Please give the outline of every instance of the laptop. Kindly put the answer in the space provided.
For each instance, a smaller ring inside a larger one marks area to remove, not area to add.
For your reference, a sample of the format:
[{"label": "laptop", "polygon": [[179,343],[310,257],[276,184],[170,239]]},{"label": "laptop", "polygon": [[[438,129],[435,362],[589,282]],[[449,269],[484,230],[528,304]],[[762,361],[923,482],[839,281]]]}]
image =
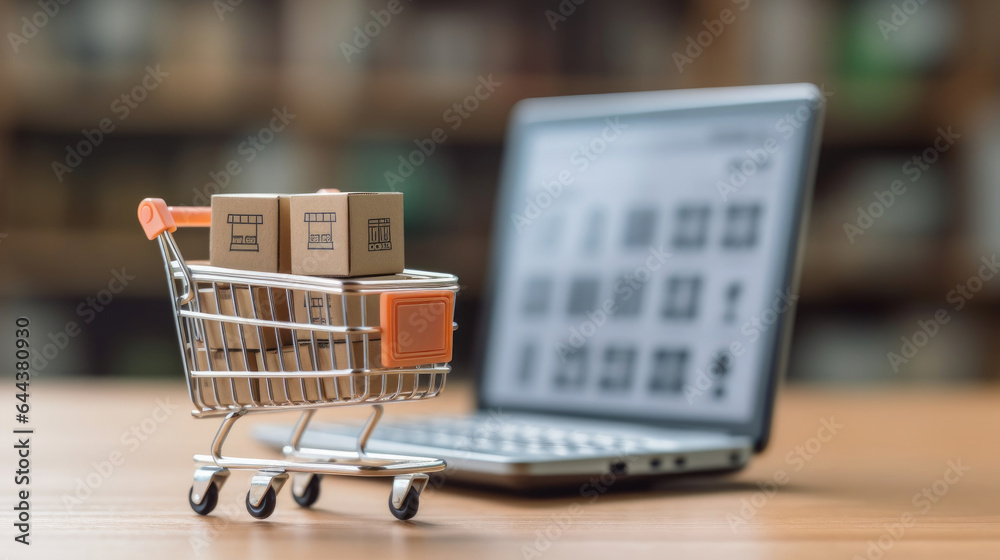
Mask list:
[{"label": "laptop", "polygon": [[[378,425],[367,444],[370,451],[438,457],[448,461],[445,479],[515,488],[536,488],[604,477],[644,479],[697,472],[726,472],[740,469],[767,445],[776,390],[785,368],[796,300],[798,274],[823,122],[824,93],[811,83],[528,99],[517,104],[511,116],[496,217],[492,264],[481,327],[477,413],[466,416],[391,417]],[[304,447],[352,449],[360,426],[314,423],[302,440]],[[279,447],[288,440],[289,426],[266,425],[257,429],[256,438]]]}]

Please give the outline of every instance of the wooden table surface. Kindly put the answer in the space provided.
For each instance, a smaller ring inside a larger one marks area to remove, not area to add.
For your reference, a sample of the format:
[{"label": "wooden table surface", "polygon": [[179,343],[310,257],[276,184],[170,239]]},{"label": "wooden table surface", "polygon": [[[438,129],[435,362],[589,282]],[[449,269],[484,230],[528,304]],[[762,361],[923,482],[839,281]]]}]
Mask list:
[{"label": "wooden table surface", "polygon": [[[856,392],[791,389],[780,395],[773,444],[744,471],[734,476],[678,479],[644,491],[614,489],[595,498],[572,491],[552,497],[514,496],[484,489],[428,488],[414,522],[397,522],[387,510],[387,481],[325,478],[320,499],[312,511],[298,508],[284,488],[274,515],[264,522],[250,518],[243,506],[250,473],[236,471],[223,489],[215,514],[203,518],[191,512],[186,499],[193,471],[192,454],[206,452],[218,421],[192,419],[182,384],[48,380],[32,384],[31,547],[12,542],[13,476],[3,473],[3,555],[12,558],[310,558],[657,558],[1000,558],[1000,390],[983,388]],[[389,416],[471,409],[471,390],[455,384],[438,400],[387,407]],[[237,426],[229,452],[270,455]],[[320,418],[358,418],[362,408],[321,411]],[[291,423],[295,416],[284,414],[247,418],[247,423],[279,420]],[[3,470],[14,471],[15,453],[7,444]]]}]

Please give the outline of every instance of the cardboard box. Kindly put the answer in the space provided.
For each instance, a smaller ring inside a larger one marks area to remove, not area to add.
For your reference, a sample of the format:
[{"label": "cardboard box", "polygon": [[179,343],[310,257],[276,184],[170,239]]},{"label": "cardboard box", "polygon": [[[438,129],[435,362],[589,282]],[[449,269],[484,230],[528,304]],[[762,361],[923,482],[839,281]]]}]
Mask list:
[{"label": "cardboard box", "polygon": [[[203,398],[208,405],[218,406],[247,405],[253,403],[252,392],[254,387],[259,385],[259,380],[246,377],[224,377],[214,379],[217,391],[213,390],[213,378],[198,378],[197,381],[201,388]],[[203,347],[199,345],[196,354],[196,362],[198,370],[228,371],[232,372],[249,371],[259,371],[262,363],[259,352],[248,352],[249,362],[245,359],[242,351],[227,351],[216,350],[207,352],[203,351]],[[226,359],[226,353],[230,359],[228,365]],[[234,391],[236,399],[233,398]]]},{"label": "cardboard box", "polygon": [[[399,374],[383,374],[365,375],[356,375],[325,378],[323,386],[328,395],[339,395],[344,399],[359,399],[365,395],[378,396],[398,391],[407,393],[412,391],[414,377],[411,375],[403,376],[401,383]],[[348,344],[338,343],[334,345],[335,364],[331,363],[328,346],[323,353],[318,352],[318,361],[320,369],[348,369],[347,352]],[[368,370],[381,369],[381,340],[369,340],[368,349]],[[362,342],[357,342],[350,345],[354,369],[364,369]]]},{"label": "cardboard box", "polygon": [[[305,390],[305,399],[315,401],[320,399],[319,385],[322,385],[324,399],[330,399],[338,395],[343,399],[358,398],[364,394],[367,377],[368,394],[382,394],[382,375],[355,375],[353,376],[330,376],[319,378],[289,378],[287,394],[280,379],[272,378],[272,394],[298,401],[303,399],[303,386]],[[319,370],[348,369],[348,345],[344,343],[334,343],[332,358],[329,344],[319,344],[315,351]],[[293,347],[286,347],[280,352],[276,350],[265,352],[264,358],[267,371],[281,371],[282,363],[286,371],[290,372],[298,370]],[[381,368],[381,347],[379,341],[369,341],[368,356],[369,361],[368,369]],[[299,347],[299,357],[304,371],[314,371],[310,346],[302,343]],[[363,368],[363,345],[359,342],[350,345],[355,370]],[[388,375],[386,385],[391,392],[396,390],[398,382],[396,375]],[[404,380],[404,385],[409,384],[405,390],[411,390],[413,382]]]},{"label": "cardboard box", "polygon": [[323,378],[310,378],[294,377],[294,371],[314,371],[311,354],[305,345],[299,345],[300,369],[295,356],[293,347],[287,346],[280,350],[272,350],[264,353],[264,362],[267,371],[281,372],[283,366],[286,373],[283,374],[286,378],[272,378],[272,393],[276,399],[283,399],[295,403],[300,403],[304,401],[318,401],[320,397],[319,384],[323,383]]},{"label": "cardboard box", "polygon": [[[248,351],[249,363],[245,358],[243,352],[231,350],[230,351],[212,350],[207,353],[200,350],[196,353],[198,370],[206,371],[210,369],[214,371],[227,372],[225,371],[233,372],[260,371],[262,364],[260,352],[252,351]],[[228,365],[226,359],[226,354],[228,354],[229,360]]]},{"label": "cardboard box", "polygon": [[[344,325],[344,302],[346,298],[347,326],[380,326],[380,294],[349,294],[345,296],[330,293],[328,309],[324,309],[327,299],[325,292],[307,292],[303,290],[293,290],[293,298],[294,322],[310,324],[326,325],[328,316],[332,325]],[[411,279],[417,277],[407,274],[395,274],[370,278],[374,280],[390,280]],[[297,336],[300,341],[311,339],[309,330],[297,331]],[[317,333],[317,340],[329,340],[327,333]],[[286,304],[284,294],[276,294],[282,307]],[[381,339],[381,332],[368,335],[372,339]],[[365,312],[362,318],[362,306]]]},{"label": "cardboard box", "polygon": [[291,267],[289,207],[290,203],[288,196],[257,194],[212,195],[212,222],[210,234],[210,261],[213,266],[265,272],[291,272]]},{"label": "cardboard box", "polygon": [[[257,318],[265,320],[290,321],[288,308],[281,292],[275,291],[274,317],[272,315],[267,288],[254,288],[254,298],[250,298],[250,290],[245,286],[232,286],[220,284],[218,288],[218,301],[212,288],[200,289],[198,295],[201,312],[224,315],[230,317]],[[205,320],[205,337],[211,350],[232,349],[241,348],[240,331],[242,330],[244,338],[243,342],[248,350],[265,350],[277,348],[279,338],[283,344],[291,344],[294,338],[291,330],[262,327],[217,321]],[[221,302],[221,314],[219,307]]]},{"label": "cardboard box", "polygon": [[[333,325],[344,325],[344,302],[346,298],[347,316],[347,326],[378,326],[380,321],[380,294],[349,295],[345,298],[338,295],[331,295],[328,300],[323,292],[292,291],[294,313],[290,313],[286,290],[272,289],[270,294],[273,298],[273,311],[267,287],[253,287],[253,301],[246,286],[231,286],[220,284],[218,288],[218,298],[222,306],[221,314],[226,316],[251,318],[255,316],[260,319],[307,324],[327,324],[327,316]],[[300,341],[311,340],[309,329],[278,329],[254,326],[205,320],[207,345],[214,350],[240,348],[240,331],[242,329],[247,350],[272,350],[278,348],[278,341],[283,346],[291,345],[296,338]],[[199,290],[198,295],[201,312],[219,315],[215,293],[211,288]],[[330,341],[329,332],[316,332],[316,341]],[[370,339],[380,339],[381,333],[369,334]],[[344,337],[340,335],[332,338],[343,341]],[[327,300],[330,304],[324,309]]]},{"label": "cardboard box", "polygon": [[[293,291],[294,322],[298,323],[341,326],[345,325],[344,320],[344,309],[346,300],[347,326],[378,326],[380,322],[380,294],[356,295],[347,295],[346,298],[339,295],[330,295],[328,299],[325,293],[319,292]],[[311,330],[297,330],[296,334],[299,340],[311,340]],[[321,342],[330,340],[330,333],[316,331],[316,339]],[[371,333],[369,339],[379,339],[382,333]],[[343,335],[334,335],[333,340],[345,341]],[[364,309],[364,317],[361,316]]]},{"label": "cardboard box", "polygon": [[[399,392],[405,394],[413,390],[414,376],[394,374],[331,376],[315,378],[297,377],[293,373],[299,370],[293,347],[288,345],[282,349],[262,352],[248,352],[249,364],[244,358],[243,352],[229,351],[230,366],[226,362],[226,352],[218,351],[206,352],[200,344],[196,359],[198,370],[208,370],[210,362],[212,370],[237,372],[234,376],[215,378],[217,391],[213,390],[211,378],[197,378],[203,398],[209,406],[243,406],[257,403],[264,404],[299,403],[306,401],[332,400],[339,396],[343,400],[359,399],[365,395],[374,396]],[[320,344],[317,350],[317,362],[321,370],[333,370],[335,364],[340,369],[347,369],[347,343],[335,343],[332,359],[329,345]],[[380,341],[370,341],[368,351],[369,369],[380,368],[381,350]],[[302,371],[314,371],[312,356],[308,345],[299,344],[299,355]],[[363,368],[362,354],[363,346],[360,342],[349,345],[356,369]],[[265,378],[238,377],[239,371],[263,371],[274,372],[276,376]],[[285,370],[282,374],[282,363]]]},{"label": "cardboard box", "polygon": [[[203,323],[205,332],[204,336],[210,349],[219,350],[227,348],[234,348],[239,346],[239,327],[235,324],[209,320],[204,320]],[[235,316],[235,310],[233,306],[233,295],[230,289],[219,289],[217,302],[215,289],[199,289],[198,294],[199,308],[201,312],[216,315]],[[222,338],[224,330],[225,340]]]},{"label": "cardboard box", "polygon": [[[301,362],[301,369],[297,363],[293,346],[286,346],[280,350],[271,350],[264,352],[264,361],[265,371],[276,372],[315,371],[310,344],[300,343],[298,349]],[[329,343],[318,342],[316,350],[316,361],[319,370],[348,369],[348,363],[347,343],[339,342],[334,344],[333,354],[331,355]],[[368,356],[369,360],[368,369],[381,368],[381,346],[379,340],[369,340]],[[364,367],[363,356],[363,345],[361,341],[350,344],[354,369],[360,369]],[[279,363],[279,353],[282,359]]]},{"label": "cardboard box", "polygon": [[[266,288],[254,288],[255,302],[258,309],[258,317],[265,320],[272,320],[296,323],[306,326],[311,325],[326,325],[328,316],[331,324],[337,326],[344,325],[344,298],[339,295],[330,294],[328,299],[325,292],[316,292],[301,290],[292,290],[292,302],[289,306],[287,291],[275,289],[270,292],[273,299],[273,315]],[[378,326],[380,322],[379,293],[366,295],[350,295],[346,297],[347,317],[347,325],[358,326]],[[289,345],[296,339],[301,342],[312,340],[312,332],[307,328],[300,329],[278,329],[281,345]],[[274,328],[265,341],[268,350],[276,349],[279,345],[270,343],[274,340]],[[330,333],[316,331],[316,341],[330,341]],[[371,333],[370,338],[377,339],[381,337],[381,333]],[[335,340],[344,341],[344,335],[334,335]],[[362,317],[362,307],[364,307],[364,317]],[[241,299],[238,294],[238,304]]]},{"label": "cardboard box", "polygon": [[[338,342],[334,344],[333,362],[331,356],[328,345],[322,345],[317,350],[319,369],[323,370],[342,369],[348,369],[349,365],[353,365],[353,369],[364,369],[364,344],[360,341],[350,343]],[[368,345],[368,370],[381,368],[381,344],[379,340],[370,339]],[[348,356],[348,346],[350,350],[350,356]]]},{"label": "cardboard box", "polygon": [[[287,300],[287,291],[282,289],[271,289],[264,287],[254,287],[252,305],[256,312],[256,317],[262,320],[288,322],[293,322]],[[278,347],[278,340],[283,345],[291,345],[295,339],[292,329],[280,329],[261,327],[263,334],[264,349],[270,350]],[[237,287],[237,302],[240,306],[240,312],[251,307],[248,289]],[[254,332],[257,328],[253,327]]]},{"label": "cardboard box", "polygon": [[404,267],[403,193],[329,193],[294,195],[290,197],[291,231],[291,270],[293,274],[325,276],[353,276],[401,273]]},{"label": "cardboard box", "polygon": [[298,349],[301,362],[301,368],[297,365],[294,349],[291,345],[285,346],[280,350],[270,350],[264,353],[264,362],[266,371],[273,372],[280,372],[313,371],[314,369],[310,351],[307,345],[301,344]]},{"label": "cardboard box", "polygon": [[[215,378],[218,396],[212,386],[212,378],[199,378],[198,382],[202,390],[203,397],[207,404],[217,406],[243,406],[256,404],[282,404],[291,400],[301,401],[301,385],[298,378],[286,378],[282,376],[263,378],[237,377]],[[230,351],[229,355],[232,371],[262,371],[268,352],[247,352],[250,359],[249,365],[245,360],[242,352]],[[227,370],[224,351],[214,351],[209,353],[199,352],[197,356],[198,367],[207,371],[209,360],[214,371]],[[318,395],[315,380],[306,380],[306,387],[313,387],[309,395]],[[304,369],[311,369],[309,358],[303,353]],[[312,396],[310,400],[316,400],[317,396]],[[293,354],[291,364],[295,363]],[[289,369],[295,371],[293,364]]]}]

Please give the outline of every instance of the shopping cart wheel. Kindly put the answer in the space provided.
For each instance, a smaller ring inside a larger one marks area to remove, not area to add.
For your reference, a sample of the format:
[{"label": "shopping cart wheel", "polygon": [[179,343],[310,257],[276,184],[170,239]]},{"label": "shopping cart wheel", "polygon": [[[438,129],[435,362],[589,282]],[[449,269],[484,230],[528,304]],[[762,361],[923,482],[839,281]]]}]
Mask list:
[{"label": "shopping cart wheel", "polygon": [[218,504],[219,490],[216,484],[213,481],[206,490],[204,498],[200,504],[196,503],[193,498],[194,492],[194,485],[189,492],[189,503],[192,509],[197,513],[201,515],[207,515],[213,511]]},{"label": "shopping cart wheel", "polygon": [[419,492],[411,488],[407,493],[402,502],[398,508],[393,504],[392,496],[390,493],[389,504],[390,510],[395,517],[400,520],[408,520],[415,516],[419,507]]},{"label": "shopping cart wheel", "polygon": [[250,492],[248,492],[246,500],[246,507],[250,515],[258,519],[265,519],[272,514],[276,506],[276,493],[273,487],[267,490],[258,506],[253,506],[251,501]]},{"label": "shopping cart wheel", "polygon": [[297,504],[302,507],[309,508],[318,500],[320,493],[320,475],[313,474],[311,475],[303,475],[309,477],[308,481],[299,494],[296,481],[293,481],[292,495]]}]

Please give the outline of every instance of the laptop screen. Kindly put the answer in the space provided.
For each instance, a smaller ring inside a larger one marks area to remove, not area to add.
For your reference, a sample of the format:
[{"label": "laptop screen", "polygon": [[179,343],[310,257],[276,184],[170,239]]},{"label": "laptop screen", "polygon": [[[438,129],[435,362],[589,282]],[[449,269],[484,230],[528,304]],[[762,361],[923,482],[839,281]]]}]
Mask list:
[{"label": "laptop screen", "polygon": [[812,85],[792,85],[675,92],[658,92],[529,100],[519,105],[512,122],[499,211],[481,393],[484,406],[706,426],[749,426],[755,431],[769,410],[773,381],[783,362],[781,340],[795,306],[794,273],[803,209],[807,202],[821,97]]}]

